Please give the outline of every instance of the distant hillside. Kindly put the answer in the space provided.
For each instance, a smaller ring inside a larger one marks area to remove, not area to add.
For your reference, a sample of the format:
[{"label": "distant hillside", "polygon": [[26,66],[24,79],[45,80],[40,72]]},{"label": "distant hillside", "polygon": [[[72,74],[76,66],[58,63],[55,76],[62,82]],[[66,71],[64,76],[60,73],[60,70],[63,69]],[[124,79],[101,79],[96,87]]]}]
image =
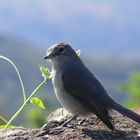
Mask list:
[{"label": "distant hillside", "polygon": [[[82,52],[81,57],[90,69],[102,83],[112,97],[120,102],[122,102],[127,96],[126,94],[122,94],[119,89],[120,84],[125,80],[126,80],[128,75],[131,71],[140,70],[140,66],[139,64],[140,60],[132,59],[126,59],[122,57],[115,55],[107,55],[103,57],[98,54],[92,54],[88,51],[85,52],[87,53]],[[39,64],[44,64],[43,56],[45,55],[45,49],[40,50],[32,44],[14,37],[12,37],[8,35],[0,35],[0,55],[3,55],[11,59],[17,66],[18,67],[23,79],[27,93],[31,93],[42,80],[43,80],[41,74],[39,70]],[[16,111],[23,101],[22,98],[21,88],[19,82],[19,80],[13,68],[13,67],[6,62],[2,60],[0,60],[0,115],[4,116],[8,116],[7,118],[13,114]],[[54,94],[54,93],[51,82],[49,82],[48,85],[44,86],[40,91],[39,96],[43,96],[40,98],[46,98],[46,96],[52,105],[56,106],[58,103]],[[89,54],[88,58],[86,54]]]}]

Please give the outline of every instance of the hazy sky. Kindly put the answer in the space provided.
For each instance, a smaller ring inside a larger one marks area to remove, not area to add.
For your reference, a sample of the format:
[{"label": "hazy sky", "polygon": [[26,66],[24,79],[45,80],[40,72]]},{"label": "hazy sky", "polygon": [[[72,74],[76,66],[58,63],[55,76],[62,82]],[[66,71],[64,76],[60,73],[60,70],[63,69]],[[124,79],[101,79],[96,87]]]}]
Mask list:
[{"label": "hazy sky", "polygon": [[138,48],[140,45],[140,6],[140,0],[118,0],[114,1],[106,0],[60,0],[0,0],[0,33],[9,33],[12,35],[14,35],[36,44],[39,46],[47,46],[53,43],[62,41],[67,42],[78,48],[83,48],[87,47],[99,49],[109,50],[113,50],[130,48]]}]

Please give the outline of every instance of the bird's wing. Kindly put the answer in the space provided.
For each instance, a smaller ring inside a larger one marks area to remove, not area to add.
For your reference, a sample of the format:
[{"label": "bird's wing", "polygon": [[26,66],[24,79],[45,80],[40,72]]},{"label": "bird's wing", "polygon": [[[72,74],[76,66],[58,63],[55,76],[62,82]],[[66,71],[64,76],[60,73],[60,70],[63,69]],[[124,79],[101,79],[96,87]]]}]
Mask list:
[{"label": "bird's wing", "polygon": [[105,90],[99,82],[94,76],[84,65],[85,64],[81,64],[79,68],[79,65],[75,65],[71,66],[71,65],[65,67],[63,73],[62,77],[64,82],[64,87],[66,91],[78,100],[80,100],[84,106],[88,108],[88,109],[91,108],[91,111],[96,114],[99,118],[106,117],[108,116],[108,111],[109,107],[107,107],[106,100],[106,99],[108,96]]}]

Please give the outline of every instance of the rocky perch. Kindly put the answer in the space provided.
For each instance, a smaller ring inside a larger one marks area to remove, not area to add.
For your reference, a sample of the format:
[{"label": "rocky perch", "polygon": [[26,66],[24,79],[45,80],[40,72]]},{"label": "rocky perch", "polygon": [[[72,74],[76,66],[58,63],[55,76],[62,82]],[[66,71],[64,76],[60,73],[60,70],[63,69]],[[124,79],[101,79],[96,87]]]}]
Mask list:
[{"label": "rocky perch", "polygon": [[140,140],[140,124],[137,123],[133,121],[128,118],[123,116],[120,114],[116,113],[113,117],[115,121],[114,121],[117,131],[115,132],[110,131],[94,114],[92,117],[84,119],[83,121],[81,118],[77,118],[68,123],[67,127],[65,127],[59,128],[60,125],[67,120],[70,116],[65,110],[61,108],[56,111],[49,116],[49,122],[45,128],[45,130],[41,128],[41,129],[18,128],[8,129],[1,129],[0,132],[0,140]]}]

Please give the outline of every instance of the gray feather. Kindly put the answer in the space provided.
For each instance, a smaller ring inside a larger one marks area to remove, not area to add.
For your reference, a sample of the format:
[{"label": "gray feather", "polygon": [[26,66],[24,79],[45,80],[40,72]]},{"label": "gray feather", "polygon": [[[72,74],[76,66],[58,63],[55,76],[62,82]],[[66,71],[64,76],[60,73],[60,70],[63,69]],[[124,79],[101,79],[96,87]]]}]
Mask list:
[{"label": "gray feather", "polygon": [[94,76],[88,70],[83,64],[81,61],[78,65],[75,63],[74,63],[70,65],[66,65],[64,68],[62,77],[65,90],[72,96],[78,100],[80,100],[83,105],[88,109],[95,114],[101,119],[105,119],[109,118],[108,110],[110,109],[106,102],[105,98],[103,97],[108,96],[105,90]]}]

